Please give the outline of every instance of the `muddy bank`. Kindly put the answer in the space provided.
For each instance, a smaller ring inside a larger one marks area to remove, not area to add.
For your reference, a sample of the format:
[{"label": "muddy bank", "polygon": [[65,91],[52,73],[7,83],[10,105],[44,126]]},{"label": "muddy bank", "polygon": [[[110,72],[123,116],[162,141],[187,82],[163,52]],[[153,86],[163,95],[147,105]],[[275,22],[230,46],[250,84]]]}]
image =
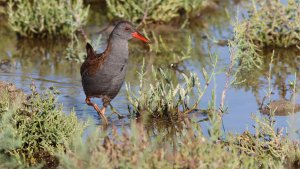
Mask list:
[{"label": "muddy bank", "polygon": [[[25,102],[26,98],[26,94],[20,89],[17,89],[15,85],[14,84],[1,81],[0,82],[0,100],[1,108],[8,109],[15,107],[19,107],[21,104],[21,103]],[[2,109],[1,112],[3,111]]]}]

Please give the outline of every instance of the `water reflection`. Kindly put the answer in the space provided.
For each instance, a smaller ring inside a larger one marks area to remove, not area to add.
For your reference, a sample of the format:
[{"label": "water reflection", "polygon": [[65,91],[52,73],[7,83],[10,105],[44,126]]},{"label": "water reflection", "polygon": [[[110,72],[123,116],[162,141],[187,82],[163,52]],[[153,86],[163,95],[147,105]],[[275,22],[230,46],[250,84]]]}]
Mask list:
[{"label": "water reflection", "polygon": [[[300,50],[296,47],[291,47],[287,49],[279,49],[269,48],[264,50],[262,54],[263,58],[263,64],[260,69],[254,69],[250,71],[241,71],[237,76],[238,81],[244,81],[237,86],[238,88],[252,91],[256,98],[257,104],[263,114],[267,114],[271,111],[275,111],[275,115],[280,116],[286,116],[290,113],[300,112],[300,105],[297,103],[293,103],[292,97],[297,97],[297,91],[299,90],[294,91],[295,86],[297,89],[300,87],[291,85],[295,81],[295,85],[299,84],[300,78],[299,73],[300,65],[295,61],[300,55]],[[269,87],[273,94],[269,97],[267,92]],[[266,92],[262,93],[263,89]]]},{"label": "water reflection", "polygon": [[198,110],[200,111],[195,111],[189,115],[177,116],[161,118],[157,119],[158,118],[153,118],[150,116],[145,115],[138,117],[136,121],[139,125],[144,127],[150,137],[154,137],[159,136],[160,140],[162,141],[166,141],[173,142],[175,138],[180,138],[188,128],[195,125],[199,123],[199,121],[203,122],[208,120],[207,114],[202,111]]},{"label": "water reflection", "polygon": [[147,118],[143,123],[145,128],[150,136],[156,136],[158,135],[162,137],[161,139],[164,140],[172,140],[172,138],[177,137],[182,135],[182,132],[185,127],[186,127],[185,121],[182,119],[171,119],[173,120],[167,119],[159,119]]}]

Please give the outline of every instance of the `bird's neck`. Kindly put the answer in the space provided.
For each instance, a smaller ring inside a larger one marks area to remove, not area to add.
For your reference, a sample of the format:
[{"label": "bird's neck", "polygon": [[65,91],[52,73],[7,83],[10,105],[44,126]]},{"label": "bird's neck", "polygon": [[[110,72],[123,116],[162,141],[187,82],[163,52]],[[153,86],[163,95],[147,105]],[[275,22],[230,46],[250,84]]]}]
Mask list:
[{"label": "bird's neck", "polygon": [[110,61],[119,62],[121,58],[122,60],[128,58],[128,41],[120,38],[116,36],[111,36],[108,41],[107,50],[110,50],[110,54],[109,59]]}]

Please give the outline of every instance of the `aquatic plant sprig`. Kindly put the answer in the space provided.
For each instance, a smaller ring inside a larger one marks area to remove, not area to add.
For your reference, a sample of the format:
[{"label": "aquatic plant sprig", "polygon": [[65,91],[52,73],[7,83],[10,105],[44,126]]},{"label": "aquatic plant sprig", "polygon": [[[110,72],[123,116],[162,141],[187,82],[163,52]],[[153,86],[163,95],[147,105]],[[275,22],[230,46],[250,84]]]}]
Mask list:
[{"label": "aquatic plant sprig", "polygon": [[[202,86],[199,79],[196,74],[191,72],[186,74],[182,73],[180,75],[183,79],[182,83],[178,82],[174,82],[179,80],[177,77],[175,81],[168,70],[164,70],[160,68],[156,70],[153,66],[150,79],[146,79],[146,74],[144,71],[144,61],[143,63],[141,72],[139,72],[140,86],[139,84],[138,96],[131,90],[130,84],[126,84],[127,97],[134,110],[133,114],[137,115],[142,114],[149,114],[153,117],[157,118],[162,117],[174,117],[187,114],[197,109],[198,105],[206,90],[212,78],[215,74],[214,69],[217,63],[217,59],[215,59],[213,63],[213,70],[209,75],[203,67],[202,72],[205,82]],[[190,98],[190,97],[194,96],[194,102],[193,104]]]},{"label": "aquatic plant sprig", "polygon": [[[251,133],[247,131],[242,134],[234,139],[235,145],[236,143],[237,148],[241,150],[241,152],[251,156],[256,156],[262,159],[268,158],[281,159],[277,162],[283,162],[288,155],[289,149],[291,150],[293,149],[289,146],[293,146],[288,143],[289,142],[283,135],[283,129],[274,130],[275,126],[274,119],[263,116],[260,117],[256,115],[251,115],[256,124],[254,127],[256,131],[255,134],[251,134]],[[269,165],[267,164],[261,164],[264,165]]]}]

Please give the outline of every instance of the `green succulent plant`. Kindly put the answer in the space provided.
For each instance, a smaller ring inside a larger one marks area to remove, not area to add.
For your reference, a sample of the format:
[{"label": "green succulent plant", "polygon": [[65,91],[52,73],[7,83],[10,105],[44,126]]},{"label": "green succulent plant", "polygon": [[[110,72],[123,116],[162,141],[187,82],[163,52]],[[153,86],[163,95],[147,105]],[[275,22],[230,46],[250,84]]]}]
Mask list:
[{"label": "green succulent plant", "polygon": [[9,1],[7,11],[9,25],[11,29],[18,33],[19,36],[32,38],[35,37],[43,37],[41,38],[49,37],[54,38],[61,37],[69,37],[81,28],[86,22],[88,15],[89,7],[84,7],[83,0],[72,0],[68,1],[62,0],[35,0],[31,1],[25,0],[16,0],[14,1]]}]

